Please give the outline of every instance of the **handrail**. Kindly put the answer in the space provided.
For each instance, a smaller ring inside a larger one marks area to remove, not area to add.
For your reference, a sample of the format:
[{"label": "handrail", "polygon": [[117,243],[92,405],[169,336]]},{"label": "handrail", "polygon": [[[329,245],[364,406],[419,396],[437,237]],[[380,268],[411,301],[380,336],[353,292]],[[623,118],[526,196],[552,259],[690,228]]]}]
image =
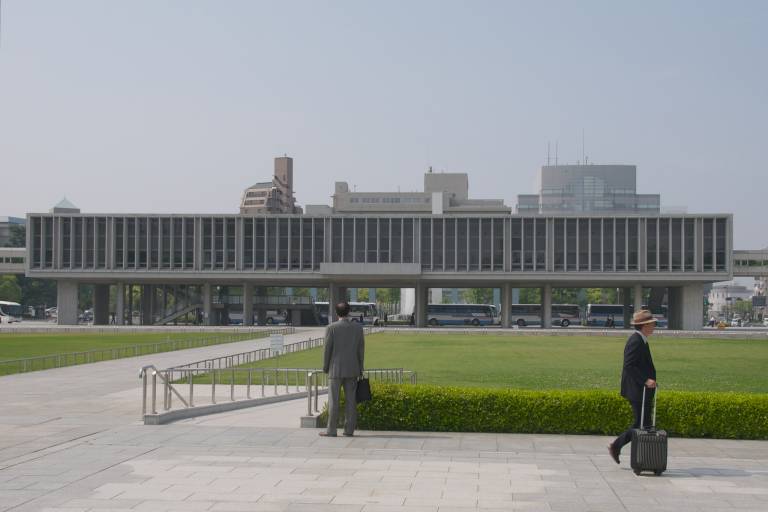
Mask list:
[{"label": "handrail", "polygon": [[[157,415],[157,379],[159,375],[163,387],[163,412],[172,410],[172,395],[176,395],[186,409],[196,408],[195,399],[195,377],[207,374],[211,375],[210,392],[210,405],[217,404],[217,385],[228,384],[222,381],[225,374],[229,376],[229,402],[252,400],[252,388],[259,385],[261,389],[261,397],[287,395],[301,392],[303,387],[307,394],[308,406],[308,417],[313,415],[312,403],[314,399],[314,411],[319,413],[319,398],[320,390],[328,385],[327,375],[321,369],[301,368],[233,368],[218,369],[196,368],[171,368],[159,371],[153,364],[140,368],[139,377],[142,381],[142,417],[146,422],[149,385],[148,375],[152,375],[151,386],[151,405],[150,414]],[[381,382],[402,383],[406,381],[417,384],[416,372],[397,368],[365,369],[364,374],[371,380]],[[186,400],[173,383],[188,381],[188,391]],[[236,386],[244,387],[235,383],[239,380],[245,381],[244,398],[242,388],[240,397],[236,397]],[[246,379],[238,379],[238,375],[244,375]],[[267,387],[271,388],[271,393],[267,394]],[[254,374],[260,378],[254,380]]]},{"label": "handrail", "polygon": [[[201,360],[168,368],[173,370],[196,369],[221,369],[259,361],[270,358],[274,356],[270,348],[263,348],[245,352]],[[284,345],[282,355],[309,349],[319,347],[324,345],[324,338],[310,338],[310,339],[296,342]]]},{"label": "handrail", "polygon": [[[398,384],[402,384],[406,375],[409,383],[414,385],[417,384],[417,372],[400,368],[376,368],[364,370],[363,373],[367,378],[376,382],[393,382]],[[325,376],[325,387],[327,387],[327,374],[320,370],[312,370],[306,374],[307,400],[307,416],[312,417],[313,413],[312,401],[314,397],[314,412],[319,413],[319,384],[320,376]]]}]

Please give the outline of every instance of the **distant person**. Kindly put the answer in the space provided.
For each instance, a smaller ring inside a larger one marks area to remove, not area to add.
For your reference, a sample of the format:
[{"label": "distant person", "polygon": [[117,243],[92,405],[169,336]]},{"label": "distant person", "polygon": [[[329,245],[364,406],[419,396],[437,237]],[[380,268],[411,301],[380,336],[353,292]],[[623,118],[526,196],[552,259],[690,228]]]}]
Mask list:
[{"label": "distant person", "polygon": [[[646,404],[652,404],[656,386],[656,371],[651,355],[648,340],[653,333],[656,325],[656,320],[649,310],[640,310],[633,315],[632,324],[636,330],[627,340],[624,351],[624,359],[621,380],[621,395],[628,400],[632,408],[634,416],[634,421],[630,428],[618,436],[608,447],[609,455],[619,465],[619,458],[622,447],[631,442],[632,429],[640,428],[644,389]],[[650,425],[652,407],[645,406],[645,412],[644,425]]]},{"label": "distant person", "polygon": [[714,316],[711,316],[709,322],[709,327],[714,327],[716,322]]},{"label": "distant person", "polygon": [[350,307],[347,302],[340,302],[335,307],[339,320],[329,325],[326,329],[323,370],[328,375],[329,385],[328,425],[326,432],[319,432],[320,436],[336,437],[341,389],[343,386],[346,403],[345,414],[344,436],[353,436],[357,421],[356,397],[357,381],[363,375],[364,361],[364,337],[362,324],[351,321],[349,317]]}]

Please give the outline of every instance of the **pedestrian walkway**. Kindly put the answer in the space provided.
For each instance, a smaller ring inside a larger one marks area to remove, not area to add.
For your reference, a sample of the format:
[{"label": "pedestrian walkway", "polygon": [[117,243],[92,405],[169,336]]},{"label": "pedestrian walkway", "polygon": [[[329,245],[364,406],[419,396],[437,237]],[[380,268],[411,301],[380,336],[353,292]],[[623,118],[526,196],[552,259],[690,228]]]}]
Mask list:
[{"label": "pedestrian walkway", "polygon": [[[487,510],[580,511],[762,511],[768,510],[768,442],[752,441],[670,439],[669,471],[661,477],[634,475],[628,466],[626,449],[620,466],[615,465],[605,449],[609,438],[593,436],[396,432],[358,432],[354,438],[320,438],[316,429],[298,429],[299,417],[306,412],[306,399],[180,421],[163,427],[141,425],[138,368],[148,363],[165,366],[251,349],[269,341],[259,340],[0,378],[0,511],[28,512],[123,511],[266,511],[453,512]],[[303,332],[290,342],[318,334]]]}]

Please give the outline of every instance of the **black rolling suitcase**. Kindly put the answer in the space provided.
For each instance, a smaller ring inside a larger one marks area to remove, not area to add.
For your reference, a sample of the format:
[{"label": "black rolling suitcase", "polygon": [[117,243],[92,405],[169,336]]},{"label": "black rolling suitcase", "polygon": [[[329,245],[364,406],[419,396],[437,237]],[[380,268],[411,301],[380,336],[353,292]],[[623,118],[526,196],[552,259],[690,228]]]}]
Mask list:
[{"label": "black rolling suitcase", "polygon": [[645,387],[643,391],[643,402],[641,412],[641,422],[640,429],[632,429],[631,450],[631,466],[635,474],[638,475],[643,471],[653,471],[657,476],[662,474],[667,468],[667,434],[665,430],[656,430],[656,397],[658,390],[657,386],[654,397],[652,426],[644,429]]}]

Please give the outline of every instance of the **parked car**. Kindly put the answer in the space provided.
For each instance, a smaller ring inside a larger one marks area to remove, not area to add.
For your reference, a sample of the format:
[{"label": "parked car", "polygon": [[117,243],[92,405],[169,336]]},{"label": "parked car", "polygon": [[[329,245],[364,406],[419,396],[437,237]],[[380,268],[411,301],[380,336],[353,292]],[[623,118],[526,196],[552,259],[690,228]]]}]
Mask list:
[{"label": "parked car", "polygon": [[731,319],[731,326],[734,327],[741,327],[742,325],[742,319],[740,316],[736,315]]}]

